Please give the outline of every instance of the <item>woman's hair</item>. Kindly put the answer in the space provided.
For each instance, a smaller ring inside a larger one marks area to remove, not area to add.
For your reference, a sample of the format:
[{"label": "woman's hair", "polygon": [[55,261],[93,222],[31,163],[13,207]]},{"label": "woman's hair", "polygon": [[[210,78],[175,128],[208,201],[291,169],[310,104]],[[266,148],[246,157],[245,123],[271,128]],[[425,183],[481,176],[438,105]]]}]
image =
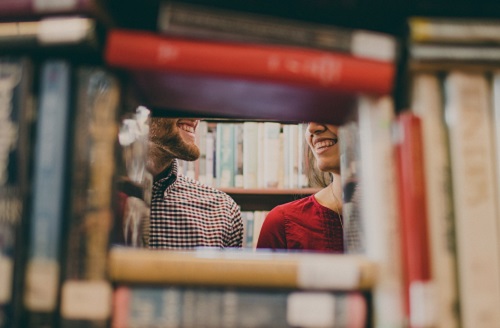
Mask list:
[{"label": "woman's hair", "polygon": [[305,164],[307,175],[308,180],[311,187],[320,187],[322,188],[328,186],[331,182],[331,175],[327,172],[323,172],[317,167],[316,160],[312,151],[305,140],[304,140],[306,152],[305,160]]}]

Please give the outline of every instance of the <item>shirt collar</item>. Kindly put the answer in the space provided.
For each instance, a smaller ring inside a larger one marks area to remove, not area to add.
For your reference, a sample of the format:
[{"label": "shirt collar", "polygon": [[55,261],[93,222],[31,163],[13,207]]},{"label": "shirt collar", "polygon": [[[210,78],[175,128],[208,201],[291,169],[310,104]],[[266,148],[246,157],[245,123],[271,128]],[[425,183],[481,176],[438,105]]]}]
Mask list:
[{"label": "shirt collar", "polygon": [[172,160],[172,164],[159,174],[157,179],[154,183],[154,187],[161,187],[166,188],[170,186],[177,180],[178,174],[178,163],[176,159]]}]

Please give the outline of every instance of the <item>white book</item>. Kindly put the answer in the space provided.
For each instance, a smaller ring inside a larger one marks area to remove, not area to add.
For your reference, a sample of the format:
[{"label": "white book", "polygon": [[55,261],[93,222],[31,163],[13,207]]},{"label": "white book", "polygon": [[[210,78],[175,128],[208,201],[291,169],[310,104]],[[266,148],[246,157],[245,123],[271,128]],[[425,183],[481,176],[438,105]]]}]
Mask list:
[{"label": "white book", "polygon": [[435,283],[435,294],[436,318],[437,327],[459,327],[459,319],[456,307],[459,301],[457,286],[457,267],[453,205],[452,201],[451,176],[447,130],[444,120],[443,98],[439,79],[433,74],[422,73],[414,75],[413,79],[411,108],[413,112],[421,118],[424,149],[424,161],[426,176],[426,190],[428,215],[429,239],[431,254],[431,270],[433,279]]},{"label": "white book", "polygon": [[497,327],[500,322],[500,257],[498,222],[498,217],[496,205],[498,201],[495,191],[495,182],[492,121],[490,87],[486,78],[483,74],[466,73],[454,71],[445,78],[445,110],[449,131],[450,152],[451,156],[457,248],[461,323],[463,327]]},{"label": "white book", "polygon": [[300,123],[298,126],[297,142],[298,144],[298,188],[304,188],[309,187],[309,181],[306,171],[307,173],[309,163],[307,157],[308,146],[305,141],[305,133],[307,132],[307,128],[308,124],[306,123]]},{"label": "white book", "polygon": [[288,188],[298,188],[298,175],[299,159],[298,155],[299,151],[298,141],[299,127],[296,123],[292,125],[288,125],[288,134],[286,139],[286,143],[288,151],[288,159],[285,164],[288,168],[288,173],[287,178],[288,182],[287,184]]},{"label": "white book", "polygon": [[374,327],[404,327],[405,317],[404,312],[403,289],[402,260],[399,220],[395,157],[391,134],[391,126],[394,121],[394,110],[392,102],[388,96],[379,99],[363,96],[359,100],[358,115],[360,146],[360,169],[359,176],[361,196],[361,218],[365,228],[364,232],[366,255],[377,262],[379,266],[379,281],[373,290],[374,306]]},{"label": "white book", "polygon": [[265,160],[264,145],[265,133],[264,122],[258,122],[257,141],[257,188],[265,188],[265,174],[264,176],[265,168],[265,164],[266,158]]},{"label": "white book", "polygon": [[244,139],[244,134],[243,123],[234,123],[235,134],[234,153],[234,166],[235,170],[234,175],[234,187],[240,188],[244,187],[243,169],[244,163],[243,153]]},{"label": "white book", "polygon": [[197,144],[200,150],[200,156],[197,162],[198,170],[197,180],[206,185],[207,179],[207,173],[206,171],[207,167],[206,163],[207,159],[207,144],[208,122],[206,121],[200,121],[197,128],[196,132],[196,136]]},{"label": "white book", "polygon": [[253,188],[257,188],[258,152],[258,122],[247,121],[243,123],[243,187],[249,189]]},{"label": "white book", "polygon": [[279,179],[280,161],[279,157],[280,153],[280,136],[281,124],[276,122],[263,122],[264,130],[263,150],[264,174],[264,186],[267,188],[277,188],[279,183]]},{"label": "white book", "polygon": [[215,165],[215,132],[211,129],[207,132],[206,139],[206,184],[210,186],[215,186],[215,177],[214,173]]},{"label": "white book", "polygon": [[217,123],[216,142],[216,159],[215,163],[216,167],[216,176],[217,186],[223,188],[230,187],[234,187],[235,163],[234,164],[235,134],[234,123]]}]

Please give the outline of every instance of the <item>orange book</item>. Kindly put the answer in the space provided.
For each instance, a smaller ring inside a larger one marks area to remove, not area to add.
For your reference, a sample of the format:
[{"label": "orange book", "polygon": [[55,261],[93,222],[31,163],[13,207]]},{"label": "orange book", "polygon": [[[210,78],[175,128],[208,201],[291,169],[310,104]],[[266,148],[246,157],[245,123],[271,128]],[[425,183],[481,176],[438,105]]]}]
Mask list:
[{"label": "orange book", "polygon": [[395,63],[358,58],[347,54],[305,48],[257,44],[229,43],[210,41],[191,40],[160,35],[152,32],[117,29],[110,31],[106,42],[105,59],[109,65],[129,70],[162,71],[248,79],[283,83],[353,93],[388,94],[392,91],[395,68]]}]

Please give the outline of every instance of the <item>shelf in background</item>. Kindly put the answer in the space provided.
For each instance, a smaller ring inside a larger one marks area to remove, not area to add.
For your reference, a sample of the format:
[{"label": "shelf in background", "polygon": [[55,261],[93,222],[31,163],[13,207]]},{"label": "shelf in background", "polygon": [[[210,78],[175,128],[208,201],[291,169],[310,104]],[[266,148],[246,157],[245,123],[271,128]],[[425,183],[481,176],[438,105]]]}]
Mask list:
[{"label": "shelf in background", "polygon": [[241,208],[244,211],[259,211],[263,210],[268,211],[278,205],[305,197],[315,193],[321,189],[319,188],[307,188],[285,189],[272,188],[258,189],[230,188],[218,188],[230,195]]}]

